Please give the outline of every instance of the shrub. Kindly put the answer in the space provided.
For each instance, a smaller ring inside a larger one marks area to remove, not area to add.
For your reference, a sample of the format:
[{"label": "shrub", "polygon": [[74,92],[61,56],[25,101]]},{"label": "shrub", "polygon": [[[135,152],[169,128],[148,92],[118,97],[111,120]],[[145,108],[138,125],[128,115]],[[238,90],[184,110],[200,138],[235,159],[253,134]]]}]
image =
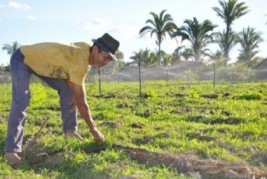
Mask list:
[{"label": "shrub", "polygon": [[158,96],[157,92],[154,90],[150,90],[148,91],[143,93],[143,97],[146,98],[157,98]]}]

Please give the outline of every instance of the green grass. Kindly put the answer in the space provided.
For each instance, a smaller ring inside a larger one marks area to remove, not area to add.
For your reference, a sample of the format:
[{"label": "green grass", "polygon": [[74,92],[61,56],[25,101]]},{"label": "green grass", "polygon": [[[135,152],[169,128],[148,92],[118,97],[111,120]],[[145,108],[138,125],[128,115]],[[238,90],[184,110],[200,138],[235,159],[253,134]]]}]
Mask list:
[{"label": "green grass", "polygon": [[[86,140],[82,142],[73,140],[65,141],[63,137],[57,92],[46,86],[39,83],[30,84],[32,96],[26,119],[25,138],[37,133],[46,118],[49,118],[48,124],[44,130],[47,134],[38,143],[35,150],[36,154],[42,150],[46,152],[54,151],[68,146],[64,153],[51,161],[40,162],[34,166],[26,164],[15,170],[8,166],[3,158],[5,142],[7,121],[10,107],[11,93],[11,84],[0,84],[1,95],[0,100],[0,177],[5,178],[118,178],[129,176],[140,178],[187,178],[178,171],[159,165],[152,166],[130,159],[124,151],[112,149],[112,144],[141,148],[156,152],[167,153],[174,155],[192,153],[203,159],[216,159],[231,163],[245,162],[267,172],[266,161],[259,161],[256,156],[267,152],[267,82],[243,83],[232,84],[228,82],[222,82],[214,88],[212,82],[185,83],[181,81],[169,81],[167,86],[165,81],[144,81],[142,91],[145,98],[140,100],[138,96],[138,82],[106,82],[102,84],[103,96],[99,97],[97,83],[87,83],[86,88],[88,95],[87,99],[95,121],[106,138],[104,146],[105,150],[95,152],[99,147],[94,142],[84,121],[79,118],[79,132]],[[26,157],[24,161],[32,161],[35,157],[34,153]],[[213,95],[216,94],[217,98],[207,98],[202,95]]]}]

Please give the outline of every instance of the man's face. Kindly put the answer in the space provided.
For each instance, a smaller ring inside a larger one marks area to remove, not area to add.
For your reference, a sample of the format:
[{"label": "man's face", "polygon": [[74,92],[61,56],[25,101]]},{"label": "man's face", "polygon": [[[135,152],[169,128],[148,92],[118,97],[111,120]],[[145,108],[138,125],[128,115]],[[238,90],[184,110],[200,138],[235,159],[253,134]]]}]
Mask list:
[{"label": "man's face", "polygon": [[110,57],[109,53],[105,52],[100,49],[96,51],[94,52],[96,52],[94,56],[94,65],[99,68],[100,68],[104,66],[108,63],[113,60],[111,56]]}]

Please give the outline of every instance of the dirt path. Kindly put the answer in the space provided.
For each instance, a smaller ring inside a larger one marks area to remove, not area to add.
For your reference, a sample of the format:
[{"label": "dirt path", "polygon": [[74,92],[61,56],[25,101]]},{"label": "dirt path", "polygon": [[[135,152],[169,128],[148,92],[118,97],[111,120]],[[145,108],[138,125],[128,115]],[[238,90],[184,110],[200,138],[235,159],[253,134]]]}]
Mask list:
[{"label": "dirt path", "polygon": [[184,155],[174,156],[167,154],[152,152],[144,149],[128,147],[114,144],[111,148],[119,150],[124,150],[131,159],[136,160],[141,163],[144,163],[151,166],[157,166],[161,165],[170,168],[175,169],[180,172],[185,174],[195,172],[200,174],[204,178],[233,178],[238,179],[236,178],[249,179],[267,179],[267,174],[264,174],[262,171],[255,167],[251,167],[245,164],[226,164],[220,161],[216,160],[200,160],[197,156],[191,155]]}]

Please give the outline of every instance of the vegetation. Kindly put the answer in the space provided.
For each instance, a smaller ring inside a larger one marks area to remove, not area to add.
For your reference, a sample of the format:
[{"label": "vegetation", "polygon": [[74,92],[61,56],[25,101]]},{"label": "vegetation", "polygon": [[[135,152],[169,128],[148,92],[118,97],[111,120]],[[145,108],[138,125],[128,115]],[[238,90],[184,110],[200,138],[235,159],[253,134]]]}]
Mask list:
[{"label": "vegetation", "polygon": [[177,31],[173,33],[173,37],[180,36],[182,37],[182,41],[185,40],[189,40],[191,44],[191,48],[193,51],[194,61],[199,61],[204,58],[200,58],[203,54],[205,57],[207,49],[205,48],[208,44],[212,42],[214,34],[209,33],[217,26],[212,24],[209,20],[205,20],[203,23],[199,23],[197,19],[194,17],[192,21],[188,19],[183,22],[187,25],[180,27]]},{"label": "vegetation", "polygon": [[161,44],[164,38],[166,38],[167,33],[171,38],[173,32],[177,29],[177,27],[172,18],[170,14],[165,14],[166,10],[162,10],[159,15],[155,14],[154,12],[150,12],[150,13],[153,17],[152,19],[148,19],[145,23],[149,25],[143,27],[139,32],[139,33],[141,36],[148,32],[150,32],[151,36],[154,34],[156,35],[156,43],[158,47],[158,53],[159,65],[161,65]]},{"label": "vegetation", "polygon": [[[8,51],[7,52],[7,54],[12,55],[21,45],[16,41],[11,44],[13,45],[5,44],[3,45],[2,50]],[[9,73],[11,69],[10,70],[10,65],[5,66],[1,65],[0,68],[0,73],[2,72]]]},{"label": "vegetation", "polygon": [[[116,55],[119,60],[115,65],[110,66],[111,70],[109,70],[113,73],[125,67],[134,64],[139,64],[137,58],[134,57],[138,54],[135,54],[143,52],[148,53],[149,58],[142,58],[140,64],[143,67],[147,68],[156,65],[155,61],[159,61],[158,65],[162,65],[166,66],[173,65],[176,61],[187,60],[200,61],[209,64],[216,61],[216,65],[225,69],[228,64],[228,62],[235,59],[230,59],[229,53],[238,43],[240,46],[238,57],[239,61],[233,65],[238,65],[240,61],[245,63],[249,68],[253,68],[264,60],[264,57],[257,56],[259,50],[258,45],[263,41],[262,34],[253,27],[244,27],[241,32],[235,32],[233,29],[234,22],[249,13],[249,8],[245,2],[240,2],[237,0],[218,0],[219,6],[211,8],[225,23],[225,29],[221,29],[217,30],[217,25],[214,24],[208,19],[202,22],[198,21],[197,17],[193,17],[193,20],[188,19],[184,20],[184,25],[180,26],[174,20],[170,14],[166,10],[162,10],[159,14],[152,12],[148,13],[153,17],[146,20],[146,25],[140,29],[139,34],[141,37],[149,32],[151,37],[155,35],[156,37],[156,44],[158,47],[158,51],[154,52],[150,49],[140,49],[139,52],[133,52],[132,58],[130,58],[131,62],[126,62],[122,52],[117,52]],[[180,38],[182,39],[182,44],[178,43],[176,48],[173,53],[167,54],[161,47],[162,42],[167,38],[167,36],[171,37],[175,39]],[[12,52],[20,46],[17,42],[13,42],[13,45],[5,44],[2,49],[7,50],[8,54],[12,54]],[[211,43],[219,46],[219,50],[214,52],[208,47]],[[190,44],[185,46],[183,40],[189,40]],[[0,68],[1,72],[5,69],[9,69],[9,65],[7,68],[3,67]],[[103,75],[103,70],[101,70],[99,74]],[[92,72],[97,74],[97,69]]]},{"label": "vegetation", "polygon": [[251,62],[249,61],[254,61],[254,59],[255,55],[259,52],[256,49],[258,48],[258,44],[263,41],[262,37],[259,35],[262,33],[256,32],[254,28],[247,27],[246,29],[243,29],[243,31],[239,33],[239,40],[241,47],[241,52],[239,56],[239,60],[243,61],[247,63]]},{"label": "vegetation", "polygon": [[221,9],[217,7],[214,7],[213,9],[217,14],[217,15],[223,19],[226,25],[226,29],[221,33],[220,37],[221,37],[219,42],[221,49],[224,54],[224,56],[227,60],[231,60],[229,58],[230,49],[231,50],[236,43],[237,37],[233,31],[232,29],[232,25],[234,21],[248,13],[248,8],[244,2],[239,3],[238,0],[228,0],[227,2],[225,1],[219,0],[219,3],[221,7]]},{"label": "vegetation", "polygon": [[[170,156],[181,156],[178,158],[188,162],[194,159],[203,166],[211,160],[220,161],[237,167],[245,165],[257,168],[267,174],[267,133],[266,129],[267,121],[267,82],[249,83],[236,83],[222,82],[214,88],[211,82],[197,82],[185,83],[181,81],[169,81],[167,86],[165,81],[147,81],[143,83],[143,100],[139,101],[138,82],[108,82],[102,83],[102,96],[98,96],[98,83],[90,83],[86,85],[88,95],[87,99],[90,105],[94,119],[99,127],[106,137],[106,143],[102,146],[97,146],[94,142],[84,121],[79,119],[79,133],[85,138],[84,142],[73,140],[64,141],[62,130],[57,92],[41,83],[31,83],[31,89],[32,97],[27,117],[24,140],[24,149],[32,137],[39,131],[48,118],[47,124],[41,132],[36,144],[31,152],[23,154],[25,164],[14,170],[6,164],[3,157],[6,133],[7,121],[10,108],[11,94],[11,84],[0,84],[1,97],[0,102],[0,177],[5,178],[145,178],[196,178],[204,172],[198,168],[190,171],[186,168],[181,168],[186,163],[179,163],[180,169],[172,159],[182,162]],[[135,154],[129,152],[131,148],[135,149]],[[147,154],[140,157],[139,152]]]},{"label": "vegetation", "polygon": [[7,52],[7,54],[12,55],[20,46],[20,45],[16,40],[15,43],[14,41],[12,45],[7,44],[3,44],[5,45],[2,47],[2,50],[6,50]]}]

